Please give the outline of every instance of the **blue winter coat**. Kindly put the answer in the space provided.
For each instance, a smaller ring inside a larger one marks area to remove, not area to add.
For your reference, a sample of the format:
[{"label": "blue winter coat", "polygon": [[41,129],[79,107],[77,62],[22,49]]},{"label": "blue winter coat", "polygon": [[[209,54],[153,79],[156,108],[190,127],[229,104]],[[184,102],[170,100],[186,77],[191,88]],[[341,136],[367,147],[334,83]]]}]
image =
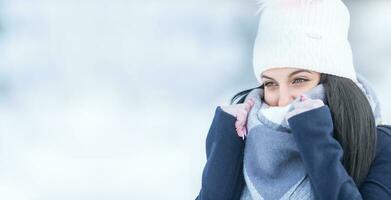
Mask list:
[{"label": "blue winter coat", "polygon": [[[321,200],[354,200],[358,199],[373,200],[391,200],[391,126],[377,126],[377,132],[378,138],[376,156],[369,173],[366,179],[360,188],[357,187],[352,179],[348,174],[341,162],[343,150],[340,144],[332,137],[333,133],[333,127],[332,120],[324,120],[325,116],[331,118],[330,112],[328,106],[323,107],[305,112],[295,116],[289,119],[294,137],[297,143],[314,191],[315,198]],[[243,165],[244,147],[245,143],[236,133],[235,124],[236,118],[222,110],[221,107],[216,107],[215,115],[206,139],[206,151],[207,161],[202,174],[202,186],[199,194],[195,200],[239,200],[245,184],[243,173]],[[310,126],[315,123],[321,126]]]}]

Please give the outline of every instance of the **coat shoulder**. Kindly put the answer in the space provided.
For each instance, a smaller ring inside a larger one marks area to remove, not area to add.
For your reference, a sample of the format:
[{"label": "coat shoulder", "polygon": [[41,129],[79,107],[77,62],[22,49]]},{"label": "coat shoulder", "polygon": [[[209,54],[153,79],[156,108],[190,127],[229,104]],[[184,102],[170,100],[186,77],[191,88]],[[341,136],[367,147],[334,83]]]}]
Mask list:
[{"label": "coat shoulder", "polygon": [[391,139],[391,126],[389,125],[379,125],[378,127],[377,125],[378,134],[381,133],[385,136]]},{"label": "coat shoulder", "polygon": [[378,137],[377,142],[378,140],[378,147],[380,151],[384,151],[391,152],[391,126],[389,125],[379,125],[377,128],[377,133]]}]

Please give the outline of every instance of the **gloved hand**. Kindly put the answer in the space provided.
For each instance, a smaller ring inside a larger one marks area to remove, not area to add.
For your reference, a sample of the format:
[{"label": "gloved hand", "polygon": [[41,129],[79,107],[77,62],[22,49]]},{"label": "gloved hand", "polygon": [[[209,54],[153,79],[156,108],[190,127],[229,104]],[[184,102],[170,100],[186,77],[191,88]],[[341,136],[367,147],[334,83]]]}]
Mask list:
[{"label": "gloved hand", "polygon": [[300,97],[300,101],[299,101],[293,105],[294,109],[286,114],[285,118],[287,122],[288,120],[288,119],[292,117],[300,114],[314,109],[319,108],[325,105],[323,101],[319,99],[311,99],[304,95],[301,95]]},{"label": "gloved hand", "polygon": [[254,105],[255,104],[255,100],[251,97],[249,97],[244,103],[231,105],[227,106],[221,106],[222,110],[235,117],[236,117],[237,120],[235,124],[237,135],[243,139],[244,141],[244,138],[247,134],[246,123],[247,125],[247,118],[249,113],[251,109]]}]

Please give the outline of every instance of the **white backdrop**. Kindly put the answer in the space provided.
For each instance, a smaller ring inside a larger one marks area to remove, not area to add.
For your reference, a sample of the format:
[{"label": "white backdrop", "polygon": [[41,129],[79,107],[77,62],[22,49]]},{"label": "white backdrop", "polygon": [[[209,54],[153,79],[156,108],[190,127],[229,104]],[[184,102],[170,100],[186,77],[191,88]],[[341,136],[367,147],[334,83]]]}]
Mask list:
[{"label": "white backdrop", "polygon": [[[196,0],[181,1],[169,0],[153,1],[99,0],[0,0],[0,199],[15,200],[105,200],[194,199],[200,190],[202,169],[205,163],[205,140],[216,106],[227,103],[237,91],[257,86],[251,68],[252,56],[252,46],[257,28],[257,20],[255,2],[248,0],[243,1],[223,0]],[[352,13],[352,33],[351,38],[357,70],[366,75],[374,85],[382,103],[385,118],[390,122],[391,116],[390,92],[391,76],[390,62],[391,36],[391,3],[386,1],[358,1],[349,3]]]}]

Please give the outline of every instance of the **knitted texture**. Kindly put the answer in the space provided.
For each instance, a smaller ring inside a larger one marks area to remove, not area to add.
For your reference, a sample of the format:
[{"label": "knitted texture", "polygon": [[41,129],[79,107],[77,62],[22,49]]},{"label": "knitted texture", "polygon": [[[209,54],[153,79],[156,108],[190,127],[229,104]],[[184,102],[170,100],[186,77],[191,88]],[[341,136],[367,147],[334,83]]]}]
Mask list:
[{"label": "knitted texture", "polygon": [[348,34],[350,22],[350,15],[348,9],[341,0],[260,0],[260,17],[258,31],[254,46],[253,57],[253,69],[258,82],[262,84],[261,73],[269,69],[284,67],[291,67],[300,68],[347,78],[357,82],[355,70],[353,64],[353,59],[351,47],[348,38]]}]

